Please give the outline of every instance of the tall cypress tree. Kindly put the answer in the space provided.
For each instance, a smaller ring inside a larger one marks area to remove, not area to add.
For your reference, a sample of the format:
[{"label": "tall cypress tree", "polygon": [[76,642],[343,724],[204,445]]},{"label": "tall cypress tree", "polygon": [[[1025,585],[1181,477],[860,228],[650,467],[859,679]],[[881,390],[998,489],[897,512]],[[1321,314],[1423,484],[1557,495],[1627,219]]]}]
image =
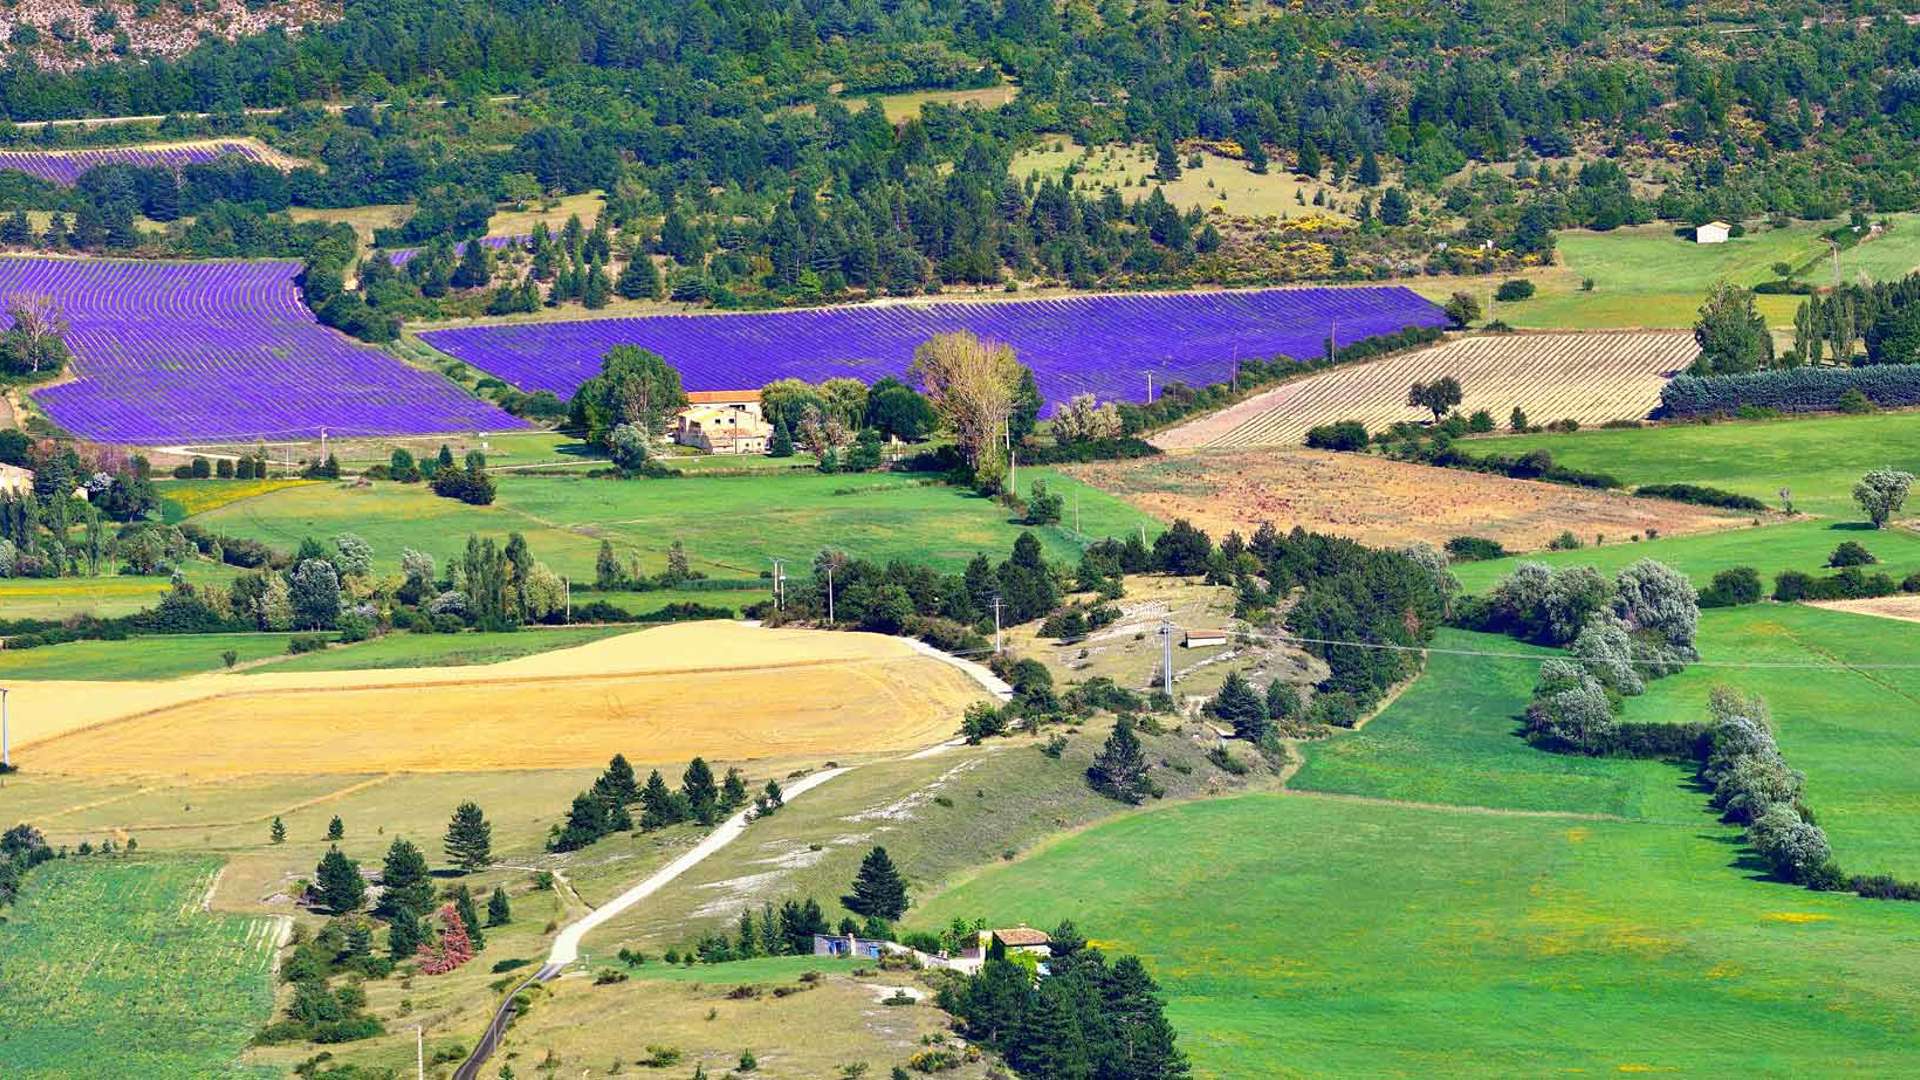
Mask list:
[{"label": "tall cypress tree", "polygon": [[470,942],[476,952],[484,947],[484,936],[472,894],[468,886],[463,883],[455,890],[454,907],[466,929]]},{"label": "tall cypress tree", "polygon": [[464,872],[471,873],[485,867],[491,858],[491,825],[485,820],[481,807],[470,801],[463,803],[455,810],[443,843],[445,854]]},{"label": "tall cypress tree", "polygon": [[892,921],[899,918],[908,907],[909,898],[905,883],[884,848],[876,845],[865,857],[854,881],[852,893],[842,898],[842,904],[854,913]]}]

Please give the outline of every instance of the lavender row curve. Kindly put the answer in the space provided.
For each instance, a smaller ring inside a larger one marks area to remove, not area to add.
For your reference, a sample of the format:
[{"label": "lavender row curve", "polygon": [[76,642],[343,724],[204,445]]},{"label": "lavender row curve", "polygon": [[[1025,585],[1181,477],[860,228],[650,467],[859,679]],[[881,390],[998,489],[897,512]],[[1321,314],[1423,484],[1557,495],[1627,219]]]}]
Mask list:
[{"label": "lavender row curve", "polygon": [[679,370],[688,390],[747,390],[787,376],[812,381],[847,375],[867,381],[905,374],[917,346],[936,333],[964,330],[1010,345],[1034,372],[1044,398],[1056,404],[1083,392],[1105,400],[1144,400],[1149,374],[1156,388],[1174,380],[1197,385],[1229,379],[1239,358],[1310,357],[1324,353],[1330,335],[1338,346],[1412,326],[1437,327],[1447,322],[1442,309],[1404,287],[1370,286],[1087,296],[1019,301],[884,304],[744,314],[680,315],[465,327],[425,332],[423,341],[525,391],[549,390],[564,398],[598,371],[601,356],[614,345],[631,344],[654,350]]},{"label": "lavender row curve", "polygon": [[523,428],[525,423],[436,375],[416,369],[318,323],[301,301],[294,282],[301,264],[290,261],[167,262],[0,257],[0,300],[17,293],[48,294],[71,325],[67,341],[74,355],[73,380],[37,390],[33,396],[59,425],[88,439],[136,445],[313,438],[323,430],[334,436],[496,431]]},{"label": "lavender row curve", "polygon": [[235,140],[219,140],[211,143],[183,146],[141,147],[117,147],[48,151],[0,150],[0,170],[18,171],[55,184],[72,187],[86,171],[103,165],[122,164],[146,167],[169,167],[177,170],[188,165],[209,163],[226,156],[237,156],[256,163],[267,160],[253,144]]}]

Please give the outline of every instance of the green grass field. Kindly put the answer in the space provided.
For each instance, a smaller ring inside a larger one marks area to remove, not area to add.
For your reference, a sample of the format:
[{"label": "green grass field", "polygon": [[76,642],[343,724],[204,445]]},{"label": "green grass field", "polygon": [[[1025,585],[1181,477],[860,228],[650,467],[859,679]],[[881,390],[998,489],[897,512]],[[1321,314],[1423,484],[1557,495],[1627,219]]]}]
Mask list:
[{"label": "green grass field", "polygon": [[[1912,780],[1920,760],[1920,624],[1795,605],[1762,605],[1703,612],[1699,642],[1705,663],[1653,684],[1645,696],[1628,700],[1623,717],[1637,721],[1696,721],[1706,717],[1706,697],[1713,686],[1726,683],[1763,694],[1771,704],[1778,741],[1789,763],[1806,774],[1805,800],[1826,829],[1838,860],[1853,873],[1890,873],[1908,879],[1920,877],[1920,792]],[[1801,666],[1718,667],[1714,664],[1797,665]]]},{"label": "green grass field", "polygon": [[1814,518],[1755,528],[1741,528],[1632,543],[1617,538],[1598,548],[1591,545],[1571,551],[1541,551],[1520,557],[1456,564],[1452,569],[1469,593],[1484,592],[1508,574],[1519,561],[1541,561],[1555,566],[1592,565],[1609,574],[1642,557],[1661,560],[1688,574],[1697,586],[1705,587],[1717,570],[1740,565],[1753,566],[1770,589],[1774,575],[1783,570],[1798,570],[1819,575],[1833,573],[1823,568],[1833,549],[1846,540],[1859,541],[1881,561],[1869,570],[1891,574],[1897,582],[1907,574],[1920,570],[1920,532],[1905,528],[1872,530],[1859,523]]},{"label": "green grass field", "polygon": [[214,858],[143,858],[57,861],[34,869],[9,919],[0,925],[0,1060],[8,1077],[134,1076],[164,1078],[241,1074],[232,1066],[256,1026],[266,1020],[272,1000],[268,976],[276,930],[272,920],[205,914],[199,908],[220,863]]},{"label": "green grass field", "polygon": [[337,671],[419,667],[447,667],[491,664],[539,653],[578,646],[630,631],[616,627],[572,627],[504,632],[471,632],[455,634],[390,633],[367,641],[294,656],[249,670],[260,672],[315,671]]},{"label": "green grass field", "polygon": [[1899,412],[1859,416],[1828,416],[1757,421],[1731,421],[1705,425],[1670,425],[1635,429],[1591,430],[1568,434],[1537,434],[1476,441],[1469,448],[1478,453],[1551,452],[1555,462],[1576,469],[1609,472],[1631,486],[1655,483],[1695,483],[1751,496],[1777,508],[1780,488],[1789,488],[1797,510],[1853,520],[1861,514],[1851,495],[1853,485],[1870,469],[1889,466],[1920,474],[1920,413]]},{"label": "green grass field", "polygon": [[[1520,715],[1538,677],[1539,660],[1559,654],[1495,635],[1445,629],[1437,637],[1424,674],[1360,732],[1302,746],[1305,763],[1288,784],[1291,788],[1405,801],[1519,810],[1606,814],[1635,819],[1702,824],[1699,801],[1672,766],[1659,762],[1609,760],[1550,754],[1535,749],[1519,737]],[[1502,657],[1462,655],[1467,652],[1498,652]]]},{"label": "green grass field", "polygon": [[1524,817],[1346,801],[1309,795],[1255,795],[1180,805],[1117,819],[1048,846],[1030,858],[993,869],[909,914],[911,925],[931,929],[957,916],[1047,926],[1068,917],[1110,952],[1139,952],[1169,996],[1168,1012],[1200,1076],[1301,1075],[1462,1076],[1656,1071],[1700,1075],[1787,1075],[1901,1072],[1911,1068],[1920,993],[1907,975],[1920,961],[1912,906],[1866,901],[1755,880],[1732,830],[1701,819],[1674,825]]},{"label": "green grass field", "polygon": [[138,680],[163,679],[223,668],[225,650],[236,651],[240,663],[285,656],[289,634],[252,634],[162,635],[115,641],[82,641],[22,650],[0,650],[0,676],[26,680]]},{"label": "green grass field", "polygon": [[[1557,265],[1530,275],[1540,289],[1533,300],[1496,304],[1492,315],[1520,328],[1596,329],[1605,328],[1682,328],[1691,326],[1708,289],[1720,279],[1747,286],[1775,278],[1772,263],[1789,262],[1797,268],[1815,262],[1800,278],[1816,284],[1831,284],[1834,270],[1822,234],[1836,222],[1796,222],[1781,230],[1761,223],[1751,224],[1747,235],[1719,245],[1699,245],[1675,235],[1670,224],[1657,223],[1602,232],[1571,230],[1557,233]],[[1904,214],[1894,216],[1894,228],[1882,236],[1840,254],[1842,279],[1891,280],[1920,268],[1920,215]],[[1791,295],[1758,296],[1757,307],[1775,328],[1788,327],[1803,298]],[[1484,279],[1427,284],[1421,291],[1444,296],[1458,287],[1485,298],[1495,283]],[[1596,284],[1591,292],[1580,289],[1584,277]]]},{"label": "green grass field", "polygon": [[[757,576],[775,555],[803,565],[827,545],[872,559],[911,558],[957,571],[977,551],[1003,558],[1021,528],[1001,505],[918,474],[829,475],[803,472],[767,476],[726,476],[627,482],[583,477],[500,474],[498,499],[492,506],[474,507],[434,496],[422,486],[388,484],[365,488],[326,485],[293,489],[237,502],[192,519],[207,528],[292,549],[305,535],[326,538],[351,530],[372,543],[380,567],[396,570],[401,549],[413,546],[444,561],[460,552],[469,533],[498,536],[522,531],[536,556],[561,573],[590,580],[600,539],[610,539],[623,558],[638,553],[649,570],[663,567],[667,547],[681,539],[695,568],[720,577]],[[1119,499],[1050,471],[1021,470],[1022,489],[1041,479],[1068,498],[1064,524],[1037,530],[1052,557],[1076,560],[1081,546],[1071,533],[1076,498],[1083,532],[1093,539],[1157,524]]]}]

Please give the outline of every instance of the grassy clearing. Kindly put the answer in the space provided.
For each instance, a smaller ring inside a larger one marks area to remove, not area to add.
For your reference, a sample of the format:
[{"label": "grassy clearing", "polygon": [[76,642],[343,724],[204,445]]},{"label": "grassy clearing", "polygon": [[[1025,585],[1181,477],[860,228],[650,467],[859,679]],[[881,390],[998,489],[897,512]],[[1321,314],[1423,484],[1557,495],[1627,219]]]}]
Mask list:
[{"label": "grassy clearing", "polygon": [[579,627],[575,628],[532,629],[518,632],[439,634],[391,633],[363,642],[295,656],[250,670],[257,672],[330,671],[486,665],[555,650],[573,647],[631,631],[624,627]]},{"label": "grassy clearing", "polygon": [[23,650],[0,650],[0,675],[21,680],[153,680],[218,670],[225,666],[223,653],[231,649],[242,663],[285,655],[290,634],[240,634],[162,635],[115,641],[82,641]]},{"label": "grassy clearing", "polygon": [[1768,604],[1703,613],[1700,638],[1704,659],[1725,663],[1822,665],[1817,667],[1692,668],[1678,676],[1652,683],[1646,696],[1629,700],[1624,717],[1638,721],[1693,721],[1705,718],[1707,694],[1714,685],[1730,684],[1763,694],[1771,705],[1780,746],[1791,765],[1807,774],[1805,799],[1827,831],[1838,860],[1850,871],[1920,877],[1920,795],[1911,780],[1920,761],[1920,671],[1908,666],[1920,661],[1920,625],[1795,605]]},{"label": "grassy clearing", "polygon": [[220,864],[215,858],[161,859],[142,857],[123,860],[91,859],[50,863],[33,871],[10,920],[0,924],[0,1009],[9,1019],[0,1032],[0,1056],[10,1077],[71,1077],[81,1068],[93,1075],[182,1078],[224,1074],[272,1003],[267,977],[276,927],[271,920],[210,915],[198,910]]},{"label": "grassy clearing", "polygon": [[[1083,776],[1109,730],[1103,721],[1074,734],[1059,759],[1046,757],[1030,739],[997,740],[928,757],[868,763],[811,790],[775,815],[754,823],[744,838],[714,854],[648,901],[615,919],[586,939],[585,953],[608,958],[622,945],[636,943],[653,953],[689,944],[705,929],[732,929],[741,908],[809,896],[818,900],[833,922],[846,913],[838,905],[870,847],[884,844],[916,897],[923,897],[989,863],[1028,850],[1054,832],[1078,828],[1127,809],[1090,791]],[[1203,746],[1186,735],[1143,736],[1155,780],[1174,798],[1271,782],[1270,771],[1255,762],[1247,779],[1232,777],[1206,760]]]},{"label": "grassy clearing", "polygon": [[[1719,279],[1750,286],[1775,277],[1770,265],[1784,260],[1799,268],[1812,262],[1803,279],[1822,284],[1832,281],[1832,264],[1822,235],[1834,222],[1796,222],[1782,230],[1759,225],[1745,236],[1719,245],[1701,245],[1674,235],[1672,225],[1652,224],[1599,233],[1577,230],[1559,233],[1557,266],[1526,275],[1535,279],[1540,291],[1531,301],[1495,304],[1493,315],[1521,328],[1595,329],[1606,328],[1682,328],[1691,326],[1707,290]],[[1840,269],[1843,280],[1897,278],[1920,267],[1920,215],[1895,215],[1895,227],[1883,236],[1841,254]],[[1790,295],[1758,296],[1758,308],[1777,329],[1789,327],[1802,298]],[[1485,298],[1497,282],[1475,278],[1468,281],[1432,281],[1416,286],[1425,294],[1442,298],[1458,287]],[[1583,278],[1593,278],[1596,287],[1590,293],[1580,289]]]},{"label": "grassy clearing", "polygon": [[1048,846],[1028,860],[993,869],[913,912],[911,923],[930,928],[957,916],[1045,925],[1069,917],[1111,951],[1141,953],[1169,996],[1168,1013],[1200,1075],[1466,1075],[1638,1071],[1708,1074],[1900,1071],[1910,1065],[1920,993],[1901,974],[1920,962],[1909,907],[1815,893],[1752,879],[1732,830],[1702,820],[1676,825],[1526,818],[1284,795],[1248,795],[1126,816]]},{"label": "grassy clearing", "polygon": [[[1718,570],[1742,565],[1755,567],[1770,588],[1774,574],[1788,569],[1820,574],[1833,572],[1822,569],[1834,548],[1846,540],[1859,541],[1878,557],[1881,564],[1868,569],[1893,575],[1895,580],[1920,569],[1920,532],[1909,529],[1870,530],[1860,523],[1805,519],[1782,524],[1729,530],[1631,543],[1613,537],[1603,546],[1589,546],[1570,551],[1542,551],[1523,556],[1526,560],[1544,562],[1555,566],[1590,565],[1611,573],[1640,558],[1655,558],[1687,574],[1702,588]],[[1484,592],[1512,571],[1519,557],[1454,565],[1453,570],[1469,593]]]},{"label": "grassy clearing", "polygon": [[1434,651],[1425,674],[1360,732],[1302,746],[1305,763],[1288,785],[1296,789],[1416,802],[1519,810],[1606,814],[1637,819],[1703,824],[1698,801],[1677,769],[1660,762],[1607,760],[1547,754],[1519,739],[1520,714],[1538,677],[1538,662],[1558,652],[1520,644],[1502,636],[1447,630],[1436,636],[1435,649],[1520,654],[1507,660]]},{"label": "grassy clearing", "polygon": [[[920,117],[924,105],[933,104],[962,108],[971,106],[987,110],[996,109],[1013,101],[1019,94],[1019,85],[1003,82],[987,87],[968,89],[922,90],[879,95],[886,118],[896,125]],[[850,109],[864,108],[864,98],[856,99],[850,98],[846,103]]]},{"label": "grassy clearing", "polygon": [[[910,558],[958,571],[978,551],[1002,558],[1021,529],[1006,507],[914,474],[835,475],[800,473],[624,482],[575,476],[498,475],[499,499],[490,507],[473,507],[434,496],[421,485],[382,484],[367,489],[318,484],[229,505],[194,519],[205,527],[291,549],[305,536],[328,537],[350,530],[370,541],[382,569],[396,569],[402,548],[418,548],[445,560],[458,554],[468,533],[497,536],[522,531],[536,555],[562,574],[590,581],[601,538],[610,539],[623,559],[638,555],[648,570],[663,569],[668,546],[682,540],[694,567],[717,577],[757,577],[777,555],[803,563],[828,545],[873,559]],[[1158,524],[1120,500],[1049,470],[1026,469],[1020,475],[1023,491],[1040,478],[1068,499],[1063,525],[1035,530],[1053,558],[1076,559],[1081,546],[1072,534],[1077,499],[1082,532],[1093,539]]]},{"label": "grassy clearing", "polygon": [[1576,469],[1610,472],[1629,485],[1685,482],[1721,488],[1778,505],[1780,488],[1790,488],[1795,507],[1804,512],[1851,518],[1860,513],[1850,494],[1854,483],[1869,469],[1890,466],[1920,473],[1920,414],[1900,412],[1857,416],[1830,416],[1692,424],[1502,437],[1472,444],[1478,452],[1520,453],[1536,450],[1550,451],[1556,463]]},{"label": "grassy clearing", "polygon": [[563,196],[553,201],[553,206],[531,205],[525,210],[499,210],[490,218],[487,234],[491,236],[529,236],[537,222],[544,221],[553,232],[559,232],[571,216],[578,215],[584,227],[591,229],[595,224],[604,205],[604,193],[596,190],[576,195]]},{"label": "grassy clearing", "polygon": [[1360,197],[1331,182],[1298,181],[1282,162],[1275,161],[1266,175],[1252,173],[1243,161],[1204,153],[1201,167],[1188,168],[1183,154],[1181,176],[1164,184],[1152,178],[1156,168],[1155,149],[1143,144],[1105,146],[1089,149],[1071,139],[1055,136],[1013,157],[1008,171],[1022,182],[1033,174],[1057,179],[1073,168],[1076,187],[1094,189],[1115,185],[1129,202],[1144,197],[1156,186],[1175,207],[1217,210],[1230,216],[1300,218],[1318,214],[1348,221],[1350,213],[1327,206],[1313,206],[1312,201],[1318,191],[1352,211]]}]

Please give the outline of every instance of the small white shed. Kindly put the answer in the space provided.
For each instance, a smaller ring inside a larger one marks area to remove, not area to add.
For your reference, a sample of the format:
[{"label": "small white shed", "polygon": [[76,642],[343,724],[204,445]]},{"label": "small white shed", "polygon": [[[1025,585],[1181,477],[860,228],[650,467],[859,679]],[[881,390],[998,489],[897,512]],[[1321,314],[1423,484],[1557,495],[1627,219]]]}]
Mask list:
[{"label": "small white shed", "polygon": [[1699,244],[1712,244],[1725,243],[1729,237],[1731,226],[1723,221],[1716,220],[1696,227],[1694,235],[1695,242]]}]

